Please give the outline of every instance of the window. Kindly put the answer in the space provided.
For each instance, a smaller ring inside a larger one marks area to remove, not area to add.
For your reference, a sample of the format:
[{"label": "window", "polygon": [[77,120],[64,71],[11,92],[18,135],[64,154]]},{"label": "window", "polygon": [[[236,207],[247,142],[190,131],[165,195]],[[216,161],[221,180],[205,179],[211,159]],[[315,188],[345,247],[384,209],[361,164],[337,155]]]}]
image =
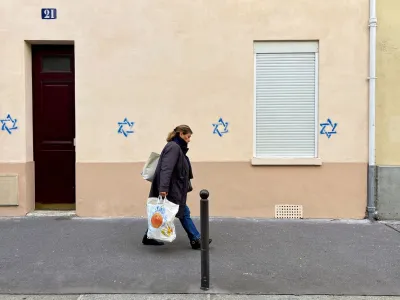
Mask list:
[{"label": "window", "polygon": [[44,56],[42,60],[42,72],[70,72],[71,70],[71,61],[70,57],[56,56]]},{"label": "window", "polygon": [[312,158],[317,157],[317,143],[318,65],[318,42],[258,42],[254,44],[255,76],[254,154],[254,158]]}]

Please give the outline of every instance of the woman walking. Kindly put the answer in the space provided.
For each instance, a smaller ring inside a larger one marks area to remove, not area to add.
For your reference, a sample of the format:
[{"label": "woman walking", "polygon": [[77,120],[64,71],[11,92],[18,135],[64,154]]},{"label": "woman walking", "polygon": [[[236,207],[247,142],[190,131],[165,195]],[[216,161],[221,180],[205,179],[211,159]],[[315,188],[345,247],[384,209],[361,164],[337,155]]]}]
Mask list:
[{"label": "woman walking", "polygon": [[[167,197],[168,200],[179,205],[179,210],[176,216],[180,221],[189,238],[192,249],[200,249],[201,245],[201,236],[191,218],[189,208],[186,203],[187,199],[187,193],[193,189],[190,181],[193,177],[192,169],[190,161],[186,154],[189,150],[188,145],[191,139],[192,131],[188,125],[181,125],[176,127],[173,131],[168,134],[167,143],[161,153],[152,183],[149,197]],[[153,239],[149,239],[146,231],[142,243],[145,245],[153,245],[158,246],[165,244]],[[211,243],[211,238],[208,243]]]}]

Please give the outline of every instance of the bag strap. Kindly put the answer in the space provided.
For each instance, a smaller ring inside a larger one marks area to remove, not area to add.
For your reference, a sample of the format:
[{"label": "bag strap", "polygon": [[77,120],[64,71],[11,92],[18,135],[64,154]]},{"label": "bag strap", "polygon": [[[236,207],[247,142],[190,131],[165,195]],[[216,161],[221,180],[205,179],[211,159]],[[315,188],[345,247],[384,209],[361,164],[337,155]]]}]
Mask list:
[{"label": "bag strap", "polygon": [[[157,202],[157,204],[165,204],[166,197],[164,198],[161,197],[163,196],[159,196]],[[161,200],[163,202],[160,202],[160,198]]]}]

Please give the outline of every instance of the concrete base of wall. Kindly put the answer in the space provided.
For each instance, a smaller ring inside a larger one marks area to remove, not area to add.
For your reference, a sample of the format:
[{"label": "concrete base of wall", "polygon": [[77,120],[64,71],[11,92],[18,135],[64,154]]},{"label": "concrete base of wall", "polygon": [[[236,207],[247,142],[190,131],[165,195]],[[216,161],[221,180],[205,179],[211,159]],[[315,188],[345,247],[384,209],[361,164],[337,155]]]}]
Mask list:
[{"label": "concrete base of wall", "polygon": [[377,201],[376,205],[379,219],[386,220],[400,220],[400,166],[378,166],[378,173],[377,171],[378,180]]},{"label": "concrete base of wall", "polygon": [[[321,166],[260,166],[254,167],[248,162],[193,162],[194,176],[193,185],[195,190],[188,195],[188,203],[194,216],[199,214],[199,191],[204,188],[210,190],[210,212],[211,216],[230,217],[243,217],[274,218],[275,205],[280,204],[303,205],[303,218],[363,219],[365,215],[367,192],[367,165],[363,163],[325,163]],[[143,180],[140,175],[144,163],[77,163],[76,167],[77,199],[76,211],[78,216],[89,217],[146,216],[146,202],[150,187],[150,183]]]},{"label": "concrete base of wall", "polygon": [[[367,183],[367,165],[363,163],[325,163],[320,166],[253,166],[248,162],[194,162],[194,192],[189,193],[188,201],[193,215],[199,215],[199,192],[203,187],[210,190],[210,212],[211,216],[274,218],[275,205],[286,204],[303,206],[303,218],[363,219],[365,215]],[[144,163],[76,163],[76,215],[83,217],[121,217],[146,216],[146,202],[151,184],[141,178],[140,174]],[[7,187],[4,183],[0,193],[0,199],[4,200],[0,208],[0,216],[21,216],[35,210],[34,179],[34,163],[0,163],[0,174],[18,175],[18,198],[13,201],[18,204],[9,205],[8,192],[14,185]]]}]

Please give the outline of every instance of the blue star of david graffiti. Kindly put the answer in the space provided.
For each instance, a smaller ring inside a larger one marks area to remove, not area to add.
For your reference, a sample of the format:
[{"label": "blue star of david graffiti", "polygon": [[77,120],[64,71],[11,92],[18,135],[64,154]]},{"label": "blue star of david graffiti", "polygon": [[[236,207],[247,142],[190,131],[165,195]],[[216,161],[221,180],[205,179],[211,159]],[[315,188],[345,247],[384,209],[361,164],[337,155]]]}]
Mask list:
[{"label": "blue star of david graffiti", "polygon": [[328,117],[327,122],[325,122],[320,124],[321,128],[320,134],[325,134],[330,140],[331,135],[338,133],[336,131],[337,123],[333,123]]},{"label": "blue star of david graffiti", "polygon": [[6,118],[1,120],[0,121],[2,125],[1,128],[2,131],[6,131],[11,135],[13,130],[14,130],[18,129],[17,125],[16,127],[17,119],[13,119],[9,113]]},{"label": "blue star of david graffiti", "polygon": [[127,118],[126,118],[122,121],[124,122],[118,122],[119,129],[118,130],[118,134],[122,134],[126,137],[130,134],[135,133],[133,132],[135,131],[131,130],[134,125],[134,122],[129,122]]},{"label": "blue star of david graffiti", "polygon": [[[225,134],[229,132],[228,128],[227,128],[229,123],[223,121],[223,118],[220,118],[217,123],[213,123],[212,125],[214,126],[213,134],[217,134],[221,137]],[[222,127],[223,125],[223,129],[222,131],[219,129],[221,125]]]}]

